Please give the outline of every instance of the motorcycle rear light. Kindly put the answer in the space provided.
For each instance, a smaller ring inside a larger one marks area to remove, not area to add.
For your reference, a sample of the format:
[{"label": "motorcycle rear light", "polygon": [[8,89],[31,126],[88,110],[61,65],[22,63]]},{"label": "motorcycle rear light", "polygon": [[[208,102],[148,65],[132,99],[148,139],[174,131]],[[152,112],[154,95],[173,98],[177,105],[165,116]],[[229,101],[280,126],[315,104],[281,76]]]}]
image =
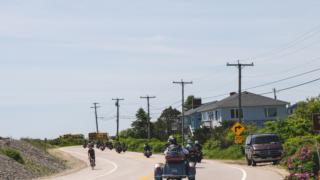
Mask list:
[{"label": "motorcycle rear light", "polygon": [[169,161],[183,161],[185,158],[182,156],[178,156],[174,157],[170,156],[166,156],[166,160]]},{"label": "motorcycle rear light", "polygon": [[160,169],[161,168],[161,164],[156,164],[155,167],[155,169]]}]

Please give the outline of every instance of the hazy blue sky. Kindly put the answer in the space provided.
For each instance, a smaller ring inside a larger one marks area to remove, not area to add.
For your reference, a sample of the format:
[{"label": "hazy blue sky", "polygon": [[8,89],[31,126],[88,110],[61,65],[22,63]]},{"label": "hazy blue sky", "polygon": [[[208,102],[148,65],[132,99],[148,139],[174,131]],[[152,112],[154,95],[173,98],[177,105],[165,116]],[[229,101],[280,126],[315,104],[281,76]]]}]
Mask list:
[{"label": "hazy blue sky", "polygon": [[[237,68],[226,67],[227,62],[236,62],[239,58],[243,62],[254,62],[256,66],[246,68],[243,73],[243,88],[279,79],[320,67],[320,1],[314,0],[223,1],[205,0],[92,0],[88,1],[78,0],[0,0],[0,80],[1,84],[0,105],[0,136],[52,138],[64,133],[86,133],[94,130],[94,114],[90,107],[93,102],[100,102],[99,115],[107,118],[100,121],[100,129],[114,134],[115,126],[114,116],[116,111],[112,97],[126,98],[121,104],[121,115],[126,118],[121,120],[121,129],[129,127],[136,110],[146,106],[146,102],[138,97],[148,94],[158,96],[151,101],[153,119],[157,118],[161,107],[175,103],[180,99],[180,87],[172,84],[172,80],[186,79],[195,83],[186,87],[186,94],[193,94],[199,97],[209,97],[237,90]],[[279,93],[278,98],[292,103],[319,94],[320,82]],[[270,92],[274,86],[279,89],[320,77],[318,71],[295,79],[264,87],[250,90],[255,93]],[[205,102],[225,98],[221,97],[205,99]],[[178,104],[173,105],[180,108]]]}]

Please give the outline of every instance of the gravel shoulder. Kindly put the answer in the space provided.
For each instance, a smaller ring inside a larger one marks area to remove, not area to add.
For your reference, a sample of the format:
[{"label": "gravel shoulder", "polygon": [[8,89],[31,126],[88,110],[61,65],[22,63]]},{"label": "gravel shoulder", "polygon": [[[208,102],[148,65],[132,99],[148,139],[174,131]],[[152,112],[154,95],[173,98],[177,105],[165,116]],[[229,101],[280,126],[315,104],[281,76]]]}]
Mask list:
[{"label": "gravel shoulder", "polygon": [[64,161],[65,164],[67,168],[65,171],[60,172],[60,173],[45,177],[42,177],[37,180],[39,180],[52,179],[58,177],[63,176],[74,173],[83,169],[87,167],[87,163],[59,149],[51,149],[47,151],[55,157],[63,161]]}]

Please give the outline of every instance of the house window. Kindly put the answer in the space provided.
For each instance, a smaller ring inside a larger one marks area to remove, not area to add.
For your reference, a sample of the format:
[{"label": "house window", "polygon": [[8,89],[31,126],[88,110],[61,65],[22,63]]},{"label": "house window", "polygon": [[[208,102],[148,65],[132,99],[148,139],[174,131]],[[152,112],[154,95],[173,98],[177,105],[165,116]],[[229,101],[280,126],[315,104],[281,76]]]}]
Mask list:
[{"label": "house window", "polygon": [[269,118],[273,117],[277,117],[277,108],[265,108],[265,117]]},{"label": "house window", "polygon": [[214,120],[214,114],[211,110],[211,112],[208,112],[209,118],[209,120]]},{"label": "house window", "polygon": [[215,120],[218,120],[218,111],[215,111]]},{"label": "house window", "polygon": [[[236,119],[240,117],[239,114],[239,109],[232,109],[230,110],[231,114],[231,119]],[[241,110],[241,118],[243,118],[243,114]]]}]

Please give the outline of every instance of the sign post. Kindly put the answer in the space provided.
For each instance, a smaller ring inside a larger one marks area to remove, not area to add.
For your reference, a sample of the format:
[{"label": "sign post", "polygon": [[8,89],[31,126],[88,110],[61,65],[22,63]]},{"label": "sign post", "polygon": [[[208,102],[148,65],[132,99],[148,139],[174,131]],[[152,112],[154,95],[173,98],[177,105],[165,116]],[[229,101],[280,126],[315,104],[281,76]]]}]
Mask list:
[{"label": "sign post", "polygon": [[245,129],[243,125],[241,123],[237,122],[232,126],[231,130],[235,135],[235,141],[234,139],[235,144],[242,144],[244,140],[242,136],[241,135]]}]

